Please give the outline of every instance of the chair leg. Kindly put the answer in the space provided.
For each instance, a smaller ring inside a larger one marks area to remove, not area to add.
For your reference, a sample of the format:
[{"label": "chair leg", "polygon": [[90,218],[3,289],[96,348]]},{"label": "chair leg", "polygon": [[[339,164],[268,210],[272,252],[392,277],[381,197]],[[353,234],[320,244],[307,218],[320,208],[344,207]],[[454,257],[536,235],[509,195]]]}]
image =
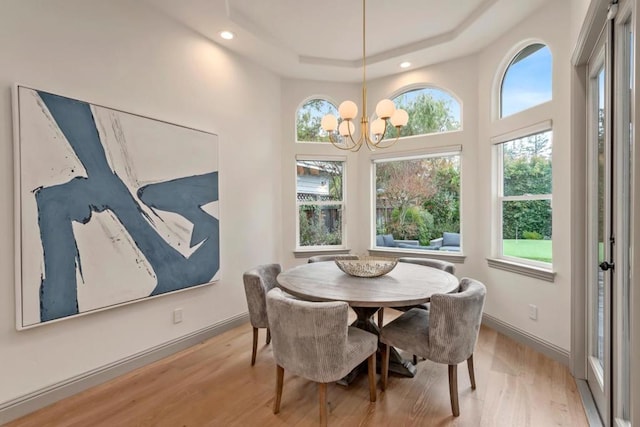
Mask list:
[{"label": "chair leg", "polygon": [[327,383],[318,383],[320,412],[320,426],[327,426]]},{"label": "chair leg", "polygon": [[258,328],[253,327],[253,342],[252,353],[251,366],[255,365],[257,347],[258,335]]},{"label": "chair leg", "polygon": [[267,345],[270,344],[271,339],[271,335],[270,330],[268,327],[266,330],[266,343]]},{"label": "chair leg", "polygon": [[369,356],[368,361],[368,374],[370,394],[370,401],[375,403],[376,399],[376,380],[375,382],[376,376],[376,352]]},{"label": "chair leg", "polygon": [[284,368],[278,365],[277,364],[276,371],[276,395],[273,410],[274,414],[279,413],[282,393],[283,386]]},{"label": "chair leg", "polygon": [[382,359],[381,363],[382,363],[381,371],[382,375],[381,382],[381,388],[384,392],[387,386],[388,374],[389,365],[390,346],[386,344],[383,344]]},{"label": "chair leg", "polygon": [[377,319],[378,327],[381,328],[383,327],[384,313],[384,307],[382,307],[378,310],[377,315]]},{"label": "chair leg", "polygon": [[448,365],[449,379],[449,384],[450,398],[452,411],[454,416],[459,416],[459,404],[458,400],[457,377],[457,365]]},{"label": "chair leg", "polygon": [[467,360],[467,362],[469,374],[471,384],[471,388],[474,390],[476,389],[475,376],[474,371],[473,358],[473,354],[471,354],[471,355]]}]

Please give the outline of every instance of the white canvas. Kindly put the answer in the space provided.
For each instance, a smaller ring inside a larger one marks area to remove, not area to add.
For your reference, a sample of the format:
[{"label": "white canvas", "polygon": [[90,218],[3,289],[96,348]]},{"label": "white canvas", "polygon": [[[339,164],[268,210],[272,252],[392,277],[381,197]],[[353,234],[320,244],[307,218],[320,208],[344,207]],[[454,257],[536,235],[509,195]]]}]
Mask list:
[{"label": "white canvas", "polygon": [[219,270],[218,171],[216,135],[99,106],[24,87],[18,86],[15,92],[17,202],[17,219],[20,226],[16,240],[20,257],[17,275],[17,325],[20,329],[208,283],[217,279]]}]

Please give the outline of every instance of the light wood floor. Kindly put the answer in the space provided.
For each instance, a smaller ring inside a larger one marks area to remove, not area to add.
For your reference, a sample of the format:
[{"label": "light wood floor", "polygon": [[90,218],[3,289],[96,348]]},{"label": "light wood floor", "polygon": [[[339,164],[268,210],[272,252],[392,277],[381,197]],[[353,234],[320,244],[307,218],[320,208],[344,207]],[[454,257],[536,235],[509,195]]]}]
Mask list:
[{"label": "light wood floor", "polygon": [[[250,367],[252,329],[248,324],[227,332],[177,354],[71,397],[15,421],[7,426],[191,426],[313,426],[319,424],[317,390],[314,384],[286,373],[280,414],[272,414],[276,371],[270,346],[264,344],[265,332],[261,330],[256,366]],[[383,394],[379,390],[377,402],[370,404],[366,374],[348,387],[333,384],[328,387],[329,424],[335,426],[573,426],[588,426],[574,380],[564,366],[490,329],[482,327],[474,356],[477,390],[471,391],[465,363],[460,365],[458,372],[461,417],[455,418],[450,413],[447,366],[425,361],[418,362],[418,374],[413,379],[390,375],[388,388]],[[387,309],[389,318],[393,317],[395,311]]]}]

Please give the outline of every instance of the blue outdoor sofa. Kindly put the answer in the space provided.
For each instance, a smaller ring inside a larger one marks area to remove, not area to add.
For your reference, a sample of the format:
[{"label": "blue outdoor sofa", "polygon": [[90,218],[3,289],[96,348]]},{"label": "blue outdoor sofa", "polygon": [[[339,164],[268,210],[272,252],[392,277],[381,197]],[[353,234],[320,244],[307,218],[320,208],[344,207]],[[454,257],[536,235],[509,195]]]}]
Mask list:
[{"label": "blue outdoor sofa", "polygon": [[432,250],[445,251],[460,251],[460,233],[444,232],[443,237],[431,240],[429,245],[427,246],[420,245],[418,240],[395,240],[392,234],[380,235],[376,235],[376,247],[392,247],[410,249]]}]

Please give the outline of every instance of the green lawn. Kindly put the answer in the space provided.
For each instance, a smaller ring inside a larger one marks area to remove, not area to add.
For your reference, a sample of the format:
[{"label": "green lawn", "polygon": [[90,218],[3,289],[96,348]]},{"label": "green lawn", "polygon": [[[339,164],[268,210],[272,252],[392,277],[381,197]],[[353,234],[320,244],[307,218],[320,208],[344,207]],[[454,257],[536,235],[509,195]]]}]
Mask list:
[{"label": "green lawn", "polygon": [[551,263],[552,259],[552,244],[551,240],[543,240],[505,239],[503,242],[503,255],[533,260]]}]

